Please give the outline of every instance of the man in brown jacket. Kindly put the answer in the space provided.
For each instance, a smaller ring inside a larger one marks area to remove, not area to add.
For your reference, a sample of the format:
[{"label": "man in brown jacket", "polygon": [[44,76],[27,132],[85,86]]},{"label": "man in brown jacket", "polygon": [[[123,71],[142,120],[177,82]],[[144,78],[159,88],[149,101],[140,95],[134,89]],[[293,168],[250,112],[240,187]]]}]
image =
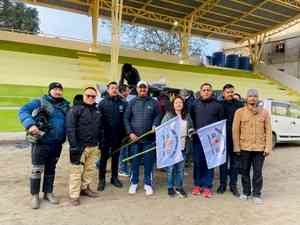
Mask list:
[{"label": "man in brown jacket", "polygon": [[247,93],[246,100],[246,106],[236,111],[233,124],[233,131],[234,151],[240,156],[242,172],[242,179],[243,193],[240,198],[243,200],[249,199],[251,193],[250,170],[252,165],[253,169],[252,192],[254,202],[261,205],[263,202],[261,198],[261,192],[263,185],[263,181],[262,170],[265,157],[271,153],[272,147],[272,133],[270,116],[268,112],[262,108],[258,106],[258,91],[254,89],[250,89]]}]

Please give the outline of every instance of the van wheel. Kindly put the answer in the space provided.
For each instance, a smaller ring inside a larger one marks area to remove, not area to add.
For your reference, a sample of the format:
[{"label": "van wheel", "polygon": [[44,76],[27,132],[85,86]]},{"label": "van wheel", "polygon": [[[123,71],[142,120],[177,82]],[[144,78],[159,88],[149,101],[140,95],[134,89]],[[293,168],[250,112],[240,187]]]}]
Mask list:
[{"label": "van wheel", "polygon": [[274,149],[276,145],[277,140],[276,135],[275,133],[272,133],[272,149]]}]

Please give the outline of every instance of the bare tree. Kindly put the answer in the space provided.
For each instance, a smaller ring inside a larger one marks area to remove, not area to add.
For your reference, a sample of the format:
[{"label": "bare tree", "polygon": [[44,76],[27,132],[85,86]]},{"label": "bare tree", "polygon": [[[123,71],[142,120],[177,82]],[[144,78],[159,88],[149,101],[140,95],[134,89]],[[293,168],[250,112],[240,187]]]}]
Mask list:
[{"label": "bare tree", "polygon": [[[156,28],[150,27],[142,27],[134,25],[124,24],[122,32],[122,39],[123,43],[127,46],[145,50],[146,51],[151,51],[158,52],[162,54],[172,55],[176,55],[180,54],[180,40],[178,32],[168,32],[160,30]],[[207,46],[207,42],[203,38],[197,37],[191,37],[189,44],[189,54],[192,56],[199,56],[205,54],[205,47]]]}]

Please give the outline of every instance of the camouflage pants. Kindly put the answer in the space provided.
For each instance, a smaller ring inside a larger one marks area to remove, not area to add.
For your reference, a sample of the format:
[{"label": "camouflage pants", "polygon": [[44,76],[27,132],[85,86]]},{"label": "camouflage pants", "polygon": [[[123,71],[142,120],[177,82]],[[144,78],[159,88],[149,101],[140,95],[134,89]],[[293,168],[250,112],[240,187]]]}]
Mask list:
[{"label": "camouflage pants", "polygon": [[93,178],[95,178],[96,170],[95,163],[99,157],[99,151],[98,147],[86,147],[83,152],[81,158],[81,163],[80,165],[76,165],[72,164],[71,166],[70,173],[69,194],[70,198],[79,198],[80,194],[80,191],[86,189],[92,182]]}]

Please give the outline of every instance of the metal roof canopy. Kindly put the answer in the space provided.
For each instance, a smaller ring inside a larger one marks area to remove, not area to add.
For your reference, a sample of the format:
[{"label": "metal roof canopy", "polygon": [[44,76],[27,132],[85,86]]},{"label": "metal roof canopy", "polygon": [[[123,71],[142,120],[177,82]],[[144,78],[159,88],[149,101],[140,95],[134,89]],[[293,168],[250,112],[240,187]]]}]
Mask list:
[{"label": "metal roof canopy", "polygon": [[[263,33],[269,32],[293,21],[300,17],[300,0],[201,0],[124,0],[123,5],[122,20],[127,22],[136,24],[156,27],[165,30],[184,29],[185,24],[190,21],[192,23],[191,32],[192,35],[198,35],[203,37],[233,41],[238,42],[247,40]],[[95,0],[23,0],[21,1],[35,5],[44,6],[82,14],[92,16],[93,6]],[[99,15],[107,17],[111,17],[112,0],[98,0],[99,4]]]}]

